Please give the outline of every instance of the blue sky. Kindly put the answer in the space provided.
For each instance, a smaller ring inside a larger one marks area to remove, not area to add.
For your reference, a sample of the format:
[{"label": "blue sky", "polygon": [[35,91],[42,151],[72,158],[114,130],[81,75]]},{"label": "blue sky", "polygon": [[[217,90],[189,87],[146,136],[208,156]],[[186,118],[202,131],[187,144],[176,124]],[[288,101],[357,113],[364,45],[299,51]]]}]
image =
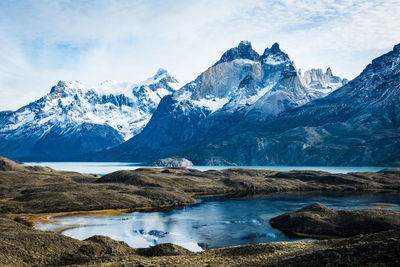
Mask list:
[{"label": "blue sky", "polygon": [[14,1],[2,0],[0,6],[0,110],[15,109],[46,94],[58,80],[78,80],[90,85],[95,85],[105,80],[118,80],[141,81],[154,74],[159,67],[165,68],[182,83],[190,81],[220,58],[224,51],[236,45],[242,40],[249,40],[259,53],[276,41],[301,70],[332,67],[334,74],[353,79],[375,57],[389,50],[400,41],[400,0],[330,0],[326,1],[306,0],[301,1],[289,0],[274,1],[250,0],[203,0],[107,1],[103,0],[89,1],[46,1],[38,0]]}]

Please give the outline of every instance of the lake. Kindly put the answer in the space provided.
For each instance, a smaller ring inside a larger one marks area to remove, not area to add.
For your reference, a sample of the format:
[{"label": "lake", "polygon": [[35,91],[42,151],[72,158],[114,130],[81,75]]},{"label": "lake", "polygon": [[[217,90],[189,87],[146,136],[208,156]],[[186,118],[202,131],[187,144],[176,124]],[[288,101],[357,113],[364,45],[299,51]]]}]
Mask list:
[{"label": "lake", "polygon": [[135,212],[114,216],[105,215],[87,216],[80,215],[52,217],[53,223],[43,224],[39,223],[36,227],[43,230],[54,230],[66,227],[62,234],[82,240],[94,235],[105,235],[117,240],[124,241],[134,248],[151,246],[156,244],[169,242],[177,244],[193,251],[201,251],[206,249],[265,242],[288,241],[295,241],[300,240],[287,237],[278,230],[272,228],[269,224],[269,219],[280,214],[296,210],[309,204],[318,202],[332,208],[355,209],[373,208],[382,207],[380,203],[389,203],[398,205],[388,209],[399,209],[400,199],[399,195],[387,194],[342,194],[326,193],[289,194],[275,195],[253,198],[233,199],[222,197],[199,198],[196,203],[181,209],[165,212],[153,212],[147,213]]},{"label": "lake", "polygon": [[[26,162],[25,165],[35,165],[48,166],[56,170],[73,171],[84,173],[91,173],[103,175],[120,170],[132,170],[143,167],[149,167],[147,166],[143,166],[139,163],[110,162]],[[324,171],[334,173],[363,172],[376,172],[385,168],[383,167],[335,167],[313,166],[194,166],[189,168],[197,169],[201,171],[212,170],[218,170],[232,168],[245,168],[265,170],[287,171],[294,170],[313,170]]]}]

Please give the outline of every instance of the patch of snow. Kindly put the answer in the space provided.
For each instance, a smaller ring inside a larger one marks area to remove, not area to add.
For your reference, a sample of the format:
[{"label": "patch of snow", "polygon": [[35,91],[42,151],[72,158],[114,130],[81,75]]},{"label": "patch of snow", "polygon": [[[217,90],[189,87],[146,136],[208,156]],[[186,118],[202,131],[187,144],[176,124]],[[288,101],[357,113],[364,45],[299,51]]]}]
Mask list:
[{"label": "patch of snow", "polygon": [[178,91],[176,92],[178,93],[174,94],[174,99],[179,102],[185,101],[189,101],[190,100],[192,96],[192,92],[186,91],[180,91],[182,90]]},{"label": "patch of snow", "polygon": [[223,107],[229,100],[230,99],[226,97],[224,98],[211,98],[209,99],[203,98],[199,100],[192,100],[192,102],[198,106],[205,107],[209,109],[213,112]]},{"label": "patch of snow", "polygon": [[270,65],[279,65],[287,62],[280,56],[270,55],[264,59],[264,63]]},{"label": "patch of snow", "polygon": [[251,44],[251,42],[247,40],[244,40],[239,43],[242,44],[246,46],[250,46]]},{"label": "patch of snow", "polygon": [[[250,64],[252,65],[259,64],[259,62],[248,59],[236,59],[232,61],[231,62],[241,65],[244,64]],[[229,64],[229,62],[226,63]]]},{"label": "patch of snow", "polygon": [[168,82],[168,84],[171,88],[175,90],[175,91],[181,88],[183,86],[178,82]]},{"label": "patch of snow", "polygon": [[106,80],[98,85],[96,88],[90,88],[88,91],[90,90],[102,96],[105,95],[123,95],[127,97],[132,97],[132,91],[134,87],[138,85],[137,83],[124,81],[126,82],[121,82]]}]

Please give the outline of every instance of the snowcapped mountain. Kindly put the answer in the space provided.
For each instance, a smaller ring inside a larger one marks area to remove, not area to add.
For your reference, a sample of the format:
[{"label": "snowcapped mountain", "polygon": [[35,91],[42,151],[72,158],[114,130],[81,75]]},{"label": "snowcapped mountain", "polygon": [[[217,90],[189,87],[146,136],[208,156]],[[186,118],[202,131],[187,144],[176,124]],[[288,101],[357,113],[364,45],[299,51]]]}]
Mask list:
[{"label": "snowcapped mountain", "polygon": [[322,69],[313,69],[305,71],[303,77],[302,75],[303,82],[307,87],[311,89],[310,91],[315,94],[315,98],[323,97],[327,95],[349,82],[347,79],[343,79],[339,77],[332,74],[331,68],[328,68],[324,74]]},{"label": "snowcapped mountain", "polygon": [[[198,76],[194,81],[190,82],[174,93],[163,98],[148,124],[141,133],[120,146],[95,156],[95,160],[117,160],[140,161],[174,153],[225,134],[232,128],[244,122],[253,123],[265,120],[282,112],[305,104],[322,95],[315,93],[316,89],[311,88],[305,83],[288,55],[282,51],[277,43],[265,49],[262,55],[253,50],[250,42],[242,41],[238,46],[226,51],[216,63]],[[334,80],[332,75],[326,77]]]},{"label": "snowcapped mountain", "polygon": [[18,159],[39,160],[67,159],[72,156],[106,149],[117,145],[139,133],[147,123],[163,97],[174,92],[179,86],[177,80],[170,76],[166,70],[159,69],[154,76],[141,83],[106,81],[95,87],[89,87],[77,81],[68,82],[62,81],[55,85],[48,94],[36,101],[13,112],[0,112],[0,154]]},{"label": "snowcapped mountain", "polygon": [[313,97],[302,83],[293,62],[289,59],[288,55],[281,51],[277,42],[270,48],[265,49],[263,55],[258,55],[258,53],[252,49],[251,43],[247,41],[242,41],[238,46],[229,50],[223,54],[220,60],[204,72],[193,81],[189,83],[171,96],[181,105],[183,104],[197,107],[204,110],[205,113],[213,113],[223,110],[230,110],[230,112],[246,107],[247,112],[255,109],[262,110],[262,116],[276,115],[283,110],[304,104],[310,101]]},{"label": "snowcapped mountain", "polygon": [[301,165],[316,166],[320,165],[339,166],[400,166],[400,43],[389,52],[373,60],[363,71],[360,75],[326,97],[315,100],[297,108],[285,111],[277,116],[249,127],[238,128],[223,137],[189,149],[178,156],[187,158],[195,164],[209,164],[225,162],[241,165]]}]

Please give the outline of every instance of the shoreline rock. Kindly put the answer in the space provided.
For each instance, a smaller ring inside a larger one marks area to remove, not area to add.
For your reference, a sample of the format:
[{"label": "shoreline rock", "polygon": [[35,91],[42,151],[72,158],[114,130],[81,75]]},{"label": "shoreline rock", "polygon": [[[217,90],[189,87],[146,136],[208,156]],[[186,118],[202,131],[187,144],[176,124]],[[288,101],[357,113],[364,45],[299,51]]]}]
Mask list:
[{"label": "shoreline rock", "polygon": [[368,209],[358,210],[339,210],[331,209],[319,203],[314,203],[294,212],[286,213],[270,219],[271,226],[284,232],[295,235],[300,234],[304,236],[323,237],[349,237],[362,234],[366,234],[396,229],[400,230],[400,211],[386,210],[372,210]]},{"label": "shoreline rock", "polygon": [[173,157],[171,158],[166,158],[160,159],[151,163],[146,164],[147,166],[160,167],[190,167],[194,166],[192,162],[189,160],[185,158],[179,158]]}]

